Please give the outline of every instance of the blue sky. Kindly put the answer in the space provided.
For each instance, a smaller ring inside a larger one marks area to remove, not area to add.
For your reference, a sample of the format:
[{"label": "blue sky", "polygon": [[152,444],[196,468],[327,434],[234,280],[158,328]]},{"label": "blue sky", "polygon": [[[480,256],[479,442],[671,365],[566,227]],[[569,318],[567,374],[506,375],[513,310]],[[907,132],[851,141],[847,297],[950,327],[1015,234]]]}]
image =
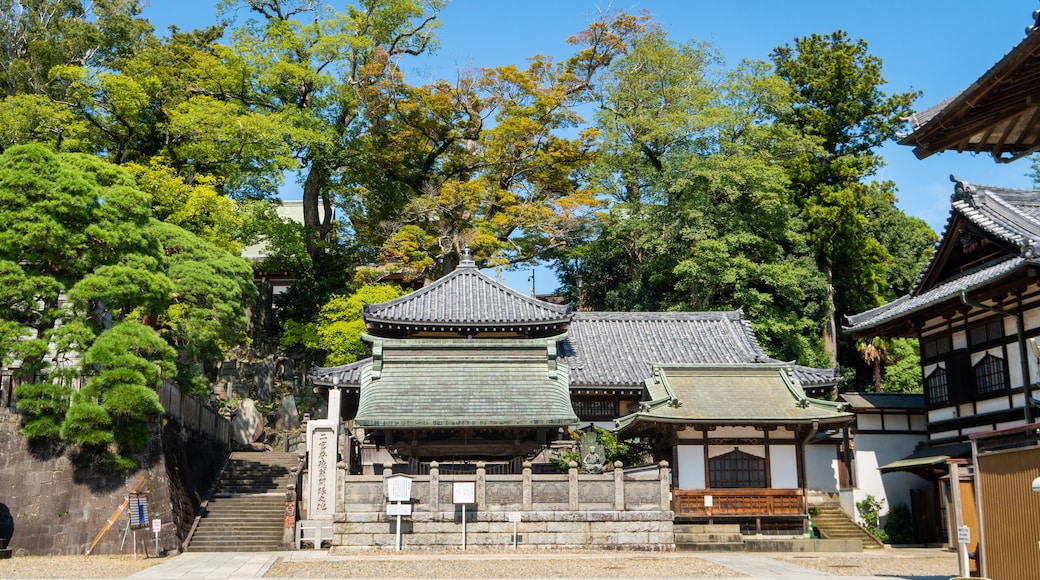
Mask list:
[{"label": "blue sky", "polygon": [[[841,29],[868,42],[871,53],[883,59],[887,92],[924,91],[914,108],[921,111],[969,86],[1023,38],[1033,10],[1040,8],[1037,0],[1002,0],[995,2],[956,0],[875,0],[866,3],[843,0],[742,0],[738,1],[670,0],[451,0],[441,14],[440,47],[434,56],[402,61],[403,68],[417,79],[454,78],[458,69],[523,63],[532,55],[541,54],[563,59],[572,53],[565,39],[584,28],[601,9],[648,10],[676,42],[710,41],[732,65],[743,59],[767,60],[771,49],[802,36]],[[896,182],[900,207],[909,214],[923,219],[941,234],[949,212],[950,174],[970,182],[1008,187],[1031,187],[1028,161],[998,165],[988,156],[944,153],[917,161],[910,147],[888,144],[880,151],[887,165],[877,177]],[[215,0],[153,0],[143,13],[163,35],[171,24],[187,30],[215,22]],[[519,291],[530,292],[529,273],[504,273],[504,280]],[[537,291],[546,293],[556,287],[551,272],[538,270]],[[342,0],[330,0],[331,6],[342,6]]]}]

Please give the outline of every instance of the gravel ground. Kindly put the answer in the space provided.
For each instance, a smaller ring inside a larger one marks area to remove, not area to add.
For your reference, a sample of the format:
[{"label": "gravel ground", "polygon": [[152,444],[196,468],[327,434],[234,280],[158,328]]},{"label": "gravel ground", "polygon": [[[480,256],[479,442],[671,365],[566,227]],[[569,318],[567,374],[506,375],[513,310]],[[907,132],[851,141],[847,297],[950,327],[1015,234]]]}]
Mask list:
[{"label": "gravel ground", "polygon": [[448,578],[621,578],[733,577],[742,575],[731,569],[687,554],[666,553],[564,552],[523,554],[483,553],[471,551],[454,557],[406,556],[389,556],[354,558],[347,556],[336,556],[320,562],[277,562],[268,571],[266,577],[293,578]]},{"label": "gravel ground", "polygon": [[[354,556],[316,557],[312,554],[294,554],[274,564],[267,572],[268,577],[297,578],[390,578],[513,578],[536,577],[559,578],[590,578],[633,577],[637,578],[718,577],[740,577],[735,570],[702,559],[693,553],[589,552],[485,552],[472,550],[465,553],[438,553],[402,555],[365,553]],[[907,577],[948,577],[957,574],[956,553],[935,549],[911,549],[878,550],[860,553],[808,554],[748,554],[768,557],[841,576],[892,575]],[[168,559],[138,559],[122,556],[92,556],[18,557],[0,561],[0,578],[124,578]]]},{"label": "gravel ground", "polygon": [[334,556],[322,561],[280,561],[272,565],[265,576],[269,578],[672,578],[693,577],[712,578],[741,576],[736,571],[692,555],[671,553],[627,552],[537,552],[518,555],[511,553],[468,551],[465,555],[460,553],[431,559],[429,555]]},{"label": "gravel ground", "polygon": [[166,560],[140,558],[136,560],[131,556],[91,555],[93,556],[31,556],[0,559],[0,578],[24,578],[28,579],[55,578],[81,578],[85,579],[104,578],[124,578]]},{"label": "gravel ground", "polygon": [[958,576],[958,561],[956,552],[934,549],[900,548],[898,549],[870,550],[862,553],[808,554],[774,554],[773,557],[793,564],[826,572],[838,576],[892,575],[897,576]]}]

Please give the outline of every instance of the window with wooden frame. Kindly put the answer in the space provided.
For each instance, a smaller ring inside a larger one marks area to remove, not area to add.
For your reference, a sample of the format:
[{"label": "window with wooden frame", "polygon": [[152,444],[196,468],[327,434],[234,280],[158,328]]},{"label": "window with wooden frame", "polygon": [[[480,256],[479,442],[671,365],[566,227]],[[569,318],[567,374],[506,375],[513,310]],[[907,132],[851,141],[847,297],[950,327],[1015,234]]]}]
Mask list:
[{"label": "window with wooden frame", "polygon": [[766,460],[762,458],[735,449],[735,450],[709,459],[709,484],[711,488],[767,488]]},{"label": "window with wooden frame", "polygon": [[1008,385],[1007,375],[1003,360],[990,354],[986,354],[974,367],[974,371],[976,383],[976,389],[978,394],[984,394],[997,393],[1005,390]]},{"label": "window with wooden frame", "polygon": [[969,329],[968,334],[968,339],[970,346],[978,346],[996,342],[1004,338],[1003,324],[1001,319],[996,319],[983,324],[980,324]]},{"label": "window with wooden frame", "polygon": [[947,335],[942,337],[926,339],[921,339],[921,358],[925,361],[930,361],[939,358],[948,353],[952,350],[952,342],[951,337]]},{"label": "window with wooden frame", "polygon": [[925,378],[925,389],[927,397],[927,401],[930,405],[945,404],[949,404],[949,394],[946,369],[938,366],[935,370]]},{"label": "window with wooden frame", "polygon": [[616,397],[576,397],[572,399],[572,406],[576,414],[581,421],[611,421],[621,416],[619,399]]}]

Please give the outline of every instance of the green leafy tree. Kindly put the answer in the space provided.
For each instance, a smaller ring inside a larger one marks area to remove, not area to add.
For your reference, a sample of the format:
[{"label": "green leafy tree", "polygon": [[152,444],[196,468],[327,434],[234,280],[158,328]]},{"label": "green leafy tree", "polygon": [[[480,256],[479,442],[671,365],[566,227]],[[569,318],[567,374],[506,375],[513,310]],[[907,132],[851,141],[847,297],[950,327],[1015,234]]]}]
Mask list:
[{"label": "green leafy tree", "polygon": [[366,331],[363,316],[364,305],[386,302],[407,294],[406,290],[392,284],[362,284],[355,293],[348,295],[333,295],[331,299],[321,307],[317,322],[311,325],[303,326],[293,321],[287,327],[282,340],[283,347],[302,346],[327,351],[325,365],[332,366],[348,364],[367,356],[368,348],[361,338],[361,334]]},{"label": "green leafy tree", "polygon": [[833,360],[837,356],[836,321],[846,313],[857,312],[880,304],[888,290],[885,272],[892,256],[884,244],[871,233],[867,210],[875,205],[892,206],[895,200],[893,183],[868,181],[883,164],[875,149],[895,135],[917,94],[912,92],[889,95],[880,89],[884,84],[881,60],[870,54],[865,40],[851,40],[843,30],[826,35],[814,34],[774,49],[771,56],[778,75],[789,84],[795,95],[794,106],[780,115],[780,120],[808,136],[819,140],[823,153],[812,152],[780,158],[790,175],[800,216],[807,226],[807,238],[818,265],[835,291],[829,305],[830,317],[824,335],[825,345]]},{"label": "green leafy tree", "polygon": [[771,354],[809,364],[822,361],[819,338],[826,287],[812,259],[797,212],[788,201],[789,177],[774,159],[795,152],[813,151],[817,143],[774,121],[792,104],[791,90],[761,63],[743,63],[729,72],[721,69],[721,57],[705,44],[675,45],[659,33],[650,33],[614,63],[603,80],[599,126],[604,139],[595,175],[615,202],[604,216],[596,239],[571,254],[571,261],[560,268],[572,299],[584,308],[624,310],[724,310],[744,308]]},{"label": "green leafy tree", "polygon": [[150,327],[129,321],[117,324],[102,333],[84,354],[84,364],[93,366],[99,370],[74,397],[61,426],[61,438],[78,446],[90,458],[112,468],[123,470],[135,467],[136,463],[130,455],[143,451],[149,439],[149,420],[164,413],[156,392],[163,374],[173,375],[176,352]]}]

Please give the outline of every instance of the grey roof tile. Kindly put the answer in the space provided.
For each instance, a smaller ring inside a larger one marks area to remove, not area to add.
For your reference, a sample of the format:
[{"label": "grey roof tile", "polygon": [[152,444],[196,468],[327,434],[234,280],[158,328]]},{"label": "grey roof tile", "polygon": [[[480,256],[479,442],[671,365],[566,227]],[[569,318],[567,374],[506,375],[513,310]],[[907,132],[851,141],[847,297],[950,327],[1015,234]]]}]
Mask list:
[{"label": "grey roof tile", "polygon": [[[612,388],[641,389],[654,364],[669,364],[778,363],[762,350],[742,312],[738,310],[723,312],[577,312],[573,314],[567,336],[559,348],[559,360],[569,368],[571,388]],[[841,382],[836,369],[819,369],[791,364],[793,372],[803,386],[830,386]],[[330,385],[333,377],[338,377],[341,385],[358,384],[360,372],[353,364],[331,369],[319,369],[310,374],[316,384]]]},{"label": "grey roof tile", "polygon": [[847,403],[850,409],[856,410],[865,409],[875,409],[888,410],[892,409],[911,410],[923,410],[925,405],[924,394],[891,393],[857,392],[846,392],[838,395],[838,399]]},{"label": "grey roof tile", "polygon": [[846,317],[849,324],[845,330],[858,333],[957,296],[963,291],[973,290],[1010,274],[1027,262],[1036,263],[1038,253],[1036,246],[1040,239],[1040,190],[1013,189],[973,184],[955,179],[955,192],[951,199],[951,212],[941,244],[956,243],[958,233],[950,231],[956,216],[960,216],[994,238],[1019,248],[1020,256],[1011,256],[985,264],[929,288],[921,287],[925,274],[942,265],[936,261],[942,252],[935,252],[911,293],[880,307]]},{"label": "grey roof tile", "polygon": [[431,284],[405,296],[384,303],[365,305],[363,314],[370,325],[381,323],[408,324],[427,324],[435,326],[533,325],[538,324],[565,323],[571,312],[571,306],[548,303],[525,295],[510,288],[488,276],[475,267],[472,261],[465,260],[455,270]]}]

